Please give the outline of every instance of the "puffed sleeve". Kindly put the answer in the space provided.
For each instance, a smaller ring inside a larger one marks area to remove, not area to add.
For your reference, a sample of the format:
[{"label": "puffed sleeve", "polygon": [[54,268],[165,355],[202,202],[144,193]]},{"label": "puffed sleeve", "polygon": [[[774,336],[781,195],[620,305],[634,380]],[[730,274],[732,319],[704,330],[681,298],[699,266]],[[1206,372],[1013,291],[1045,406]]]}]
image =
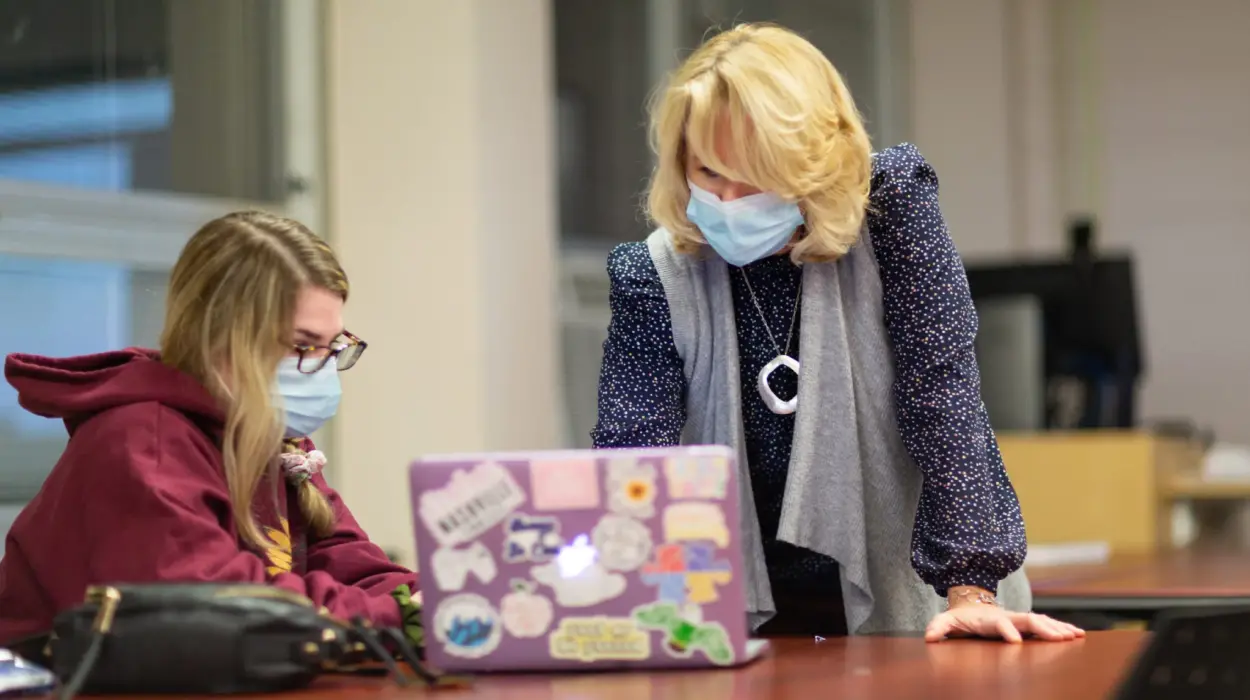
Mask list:
[{"label": "puffed sleeve", "polygon": [[618,246],[609,255],[607,269],[611,285],[610,297],[611,317],[599,382],[597,424],[592,433],[594,445],[600,448],[671,446],[679,444],[686,418],[685,403],[686,384],[682,362],[674,341],[669,307],[660,279],[645,243],[629,243]]},{"label": "puffed sleeve", "polygon": [[925,477],[912,538],[912,564],[922,579],[943,596],[952,586],[971,585],[995,591],[999,581],[1022,565],[1026,552],[1025,532],[1018,499],[1009,480],[980,394],[980,378],[974,351],[977,319],[965,272],[938,205],[938,181],[934,170],[913,145],[905,144],[884,151],[875,157],[869,220],[870,233],[881,276],[887,328],[896,356],[895,400],[902,441]]}]

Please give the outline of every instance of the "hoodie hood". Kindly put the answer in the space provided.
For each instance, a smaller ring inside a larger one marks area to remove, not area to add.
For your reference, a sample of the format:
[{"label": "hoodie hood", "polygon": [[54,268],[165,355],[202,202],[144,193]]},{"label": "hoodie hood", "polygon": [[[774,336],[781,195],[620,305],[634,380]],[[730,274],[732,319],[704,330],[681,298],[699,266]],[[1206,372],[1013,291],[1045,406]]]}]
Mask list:
[{"label": "hoodie hood", "polygon": [[78,424],[95,415],[116,407],[145,402],[157,402],[195,418],[220,424],[223,416],[215,400],[201,384],[190,376],[162,363],[156,351],[138,348],[66,358],[55,358],[21,354],[10,354],[5,361],[5,379],[17,390],[20,406],[37,415],[64,420],[71,435]]}]

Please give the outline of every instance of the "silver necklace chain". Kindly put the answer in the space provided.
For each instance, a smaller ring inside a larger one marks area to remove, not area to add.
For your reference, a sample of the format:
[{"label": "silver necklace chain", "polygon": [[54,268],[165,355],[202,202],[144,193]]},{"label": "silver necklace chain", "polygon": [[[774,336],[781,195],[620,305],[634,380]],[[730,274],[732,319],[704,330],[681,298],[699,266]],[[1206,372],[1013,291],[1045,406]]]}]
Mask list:
[{"label": "silver necklace chain", "polygon": [[778,356],[784,355],[788,356],[796,321],[802,290],[802,284],[800,280],[799,290],[796,295],[791,322],[784,353],[781,349],[772,333],[764,313],[751,284],[745,268],[739,268],[750,295],[772,344],[773,344]]}]

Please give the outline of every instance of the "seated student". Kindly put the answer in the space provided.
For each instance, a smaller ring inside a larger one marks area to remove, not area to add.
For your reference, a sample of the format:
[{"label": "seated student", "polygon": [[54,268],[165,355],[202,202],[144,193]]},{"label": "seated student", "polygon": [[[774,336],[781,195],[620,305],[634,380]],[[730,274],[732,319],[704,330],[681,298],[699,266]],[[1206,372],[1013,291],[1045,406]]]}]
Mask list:
[{"label": "seated student", "polygon": [[811,43],[781,27],[746,24],[716,35],[691,55],[657,95],[651,125],[658,158],[649,193],[649,214],[662,227],[643,242],[622,245],[609,258],[612,315],[600,382],[596,447],[726,443],[737,450],[742,471],[745,575],[752,625],[763,635],[832,635],[926,630],[931,641],[962,633],[1019,642],[1023,633],[1054,641],[1078,638],[1081,629],[1029,612],[1028,582],[1018,572],[1027,550],[1021,512],[981,401],[973,344],[977,322],[963,267],[939,210],[937,176],[915,147],[903,144],[873,155],[861,118],[839,73]]},{"label": "seated student", "polygon": [[69,444],[41,490],[11,526],[0,567],[0,645],[49,630],[55,613],[80,603],[89,584],[163,582],[266,582],[305,596],[340,618],[363,617],[380,626],[400,627],[416,610],[403,591],[416,592],[416,574],[392,563],[368,538],[320,473],[326,459],[306,437],[334,415],[340,399],[338,372],[354,366],[366,344],[343,329],[342,312],[349,290],[347,278],[329,246],[299,223],[263,212],[234,213],[208,223],[189,240],[172,272],[160,352],[132,349],[72,358],[48,358],[16,354],[8,357],[4,369],[24,408],[38,415],[63,420],[70,435]]}]

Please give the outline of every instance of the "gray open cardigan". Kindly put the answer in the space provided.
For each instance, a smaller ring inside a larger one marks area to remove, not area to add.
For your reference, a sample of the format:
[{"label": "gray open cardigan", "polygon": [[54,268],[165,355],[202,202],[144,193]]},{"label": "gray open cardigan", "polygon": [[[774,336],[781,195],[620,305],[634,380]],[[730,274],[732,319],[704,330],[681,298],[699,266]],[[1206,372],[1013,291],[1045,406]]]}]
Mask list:
[{"label": "gray open cardigan", "polygon": [[[808,264],[803,267],[800,350],[801,374],[791,455],[777,539],[832,557],[838,562],[848,627],[852,634],[920,631],[945,603],[913,570],[910,560],[910,540],[923,478],[901,441],[893,404],[894,357],[885,326],[881,283],[866,226],[862,241],[835,263]],[[775,615],[745,451],[735,319],[727,264],[716,254],[693,256],[676,253],[668,232],[662,229],[649,236],[647,244],[668,301],[675,344],[682,359],[687,382],[685,444],[725,444],[738,452],[746,590],[753,630]],[[1001,582],[998,594],[1002,605],[1021,612],[1032,608],[1028,583],[1021,569]]]}]

